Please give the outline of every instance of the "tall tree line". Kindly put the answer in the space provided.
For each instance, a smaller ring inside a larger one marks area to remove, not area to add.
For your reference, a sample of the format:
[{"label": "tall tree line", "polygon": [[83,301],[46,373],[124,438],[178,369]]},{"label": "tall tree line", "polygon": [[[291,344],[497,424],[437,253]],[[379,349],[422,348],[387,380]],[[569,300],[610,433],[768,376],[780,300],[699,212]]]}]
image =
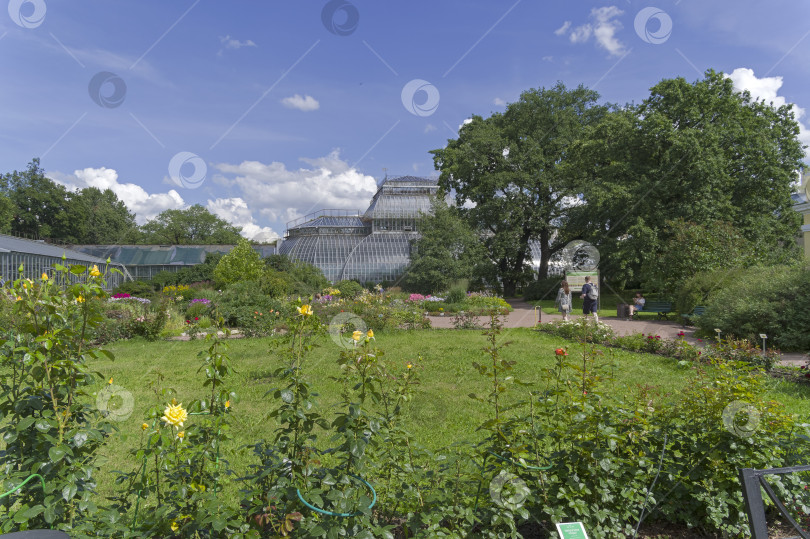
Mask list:
[{"label": "tall tree line", "polygon": [[[547,278],[550,261],[572,240],[587,240],[600,251],[602,274],[618,285],[643,283],[672,287],[672,279],[665,277],[680,243],[685,241],[684,229],[693,226],[733,232],[735,245],[747,253],[746,263],[773,263],[794,259],[800,218],[792,209],[791,192],[805,154],[792,105],[777,106],[753,99],[748,92],[736,92],[731,79],[710,69],[703,78],[691,83],[682,78],[664,79],[651,88],[649,97],[637,105],[599,105],[597,93],[582,86],[570,90],[562,84],[523,92],[517,102],[486,118],[474,116],[444,148],[432,150],[441,188],[454,196],[458,215],[477,231],[486,248],[485,271],[491,283],[500,285],[507,296],[534,277]],[[703,258],[701,263],[684,266],[682,272],[713,269],[704,265],[731,263],[733,257]],[[531,241],[540,242],[542,253],[537,276],[529,271]],[[728,232],[706,249],[721,250]]]},{"label": "tall tree line", "polygon": [[34,158],[24,171],[15,171],[0,175],[0,233],[72,244],[234,244],[239,242],[241,229],[226,222],[198,204],[182,210],[167,210],[142,226],[136,224],[135,216],[112,190],[89,187],[72,191],[46,177],[38,158]]}]

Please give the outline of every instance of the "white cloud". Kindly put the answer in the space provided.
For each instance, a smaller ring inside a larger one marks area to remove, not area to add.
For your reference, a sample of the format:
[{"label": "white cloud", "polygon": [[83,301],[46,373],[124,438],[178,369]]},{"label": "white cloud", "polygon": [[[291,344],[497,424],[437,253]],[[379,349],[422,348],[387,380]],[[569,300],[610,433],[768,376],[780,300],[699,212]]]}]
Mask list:
[{"label": "white cloud", "polygon": [[312,168],[288,169],[284,163],[276,162],[266,164],[256,161],[245,161],[239,164],[220,163],[213,166],[221,173],[215,182],[237,188],[250,211],[266,217],[272,221],[288,221],[322,208],[361,210],[366,208],[377,188],[376,180],[371,176],[365,175],[350,166],[340,158],[339,151],[335,150],[328,155],[317,159],[301,159]]},{"label": "white cloud", "polygon": [[271,227],[262,227],[257,224],[246,202],[241,197],[207,200],[207,209],[219,217],[234,225],[242,228],[241,235],[254,242],[270,242],[274,241],[280,237]]},{"label": "white cloud", "polygon": [[547,56],[543,56],[542,59],[544,61],[549,61],[549,62],[553,61],[553,56],[549,56],[551,55]]},{"label": "white cloud", "polygon": [[593,28],[591,24],[586,24],[577,27],[572,30],[569,36],[570,41],[573,43],[582,43],[587,42],[590,38],[593,32]]},{"label": "white cloud", "polygon": [[294,96],[285,98],[281,101],[284,106],[288,108],[292,108],[307,112],[319,109],[319,101],[308,95],[302,97],[300,94],[295,94]]},{"label": "white cloud", "polygon": [[428,123],[424,129],[424,133],[428,133],[437,130],[437,127],[429,123]]},{"label": "white cloud", "polygon": [[616,36],[617,32],[623,28],[622,23],[615,18],[625,13],[616,6],[608,6],[592,9],[590,13],[590,22],[577,26],[569,31],[571,25],[569,20],[555,32],[556,36],[568,33],[569,39],[572,43],[587,43],[593,36],[598,46],[608,51],[611,56],[620,56],[626,53],[626,46]]},{"label": "white cloud", "polygon": [[63,175],[58,173],[48,174],[52,179],[72,190],[90,187],[96,187],[101,190],[110,189],[117,195],[136,216],[136,223],[142,224],[168,209],[179,209],[185,207],[185,202],[176,190],[172,189],[165,193],[156,193],[150,194],[140,186],[132,183],[119,183],[117,170],[104,167],[99,168],[88,168],[74,171],[73,175]]},{"label": "white cloud", "polygon": [[497,106],[504,106],[507,104],[506,101],[498,97],[497,97],[493,100],[493,104]]},{"label": "white cloud", "polygon": [[466,118],[459,127],[458,130],[460,131],[464,126],[473,122],[473,119],[471,118]]},{"label": "white cloud", "polygon": [[554,33],[559,36],[564,35],[568,30],[571,26],[571,21],[565,21],[561,27],[557,29]]},{"label": "white cloud", "polygon": [[228,49],[237,50],[243,47],[258,47],[252,40],[240,41],[236,39],[231,38],[231,35],[225,36],[220,38],[221,43]]},{"label": "white cloud", "polygon": [[[767,103],[777,107],[787,104],[786,100],[783,96],[779,96],[778,92],[784,82],[781,76],[767,77],[757,78],[752,69],[742,67],[736,69],[730,74],[725,75],[733,82],[735,91],[741,91],[748,90],[753,98],[759,100],[763,100]],[[810,131],[801,120],[805,117],[806,110],[794,104],[793,109],[796,119],[799,123],[801,130],[799,138],[802,144],[810,145]]]},{"label": "white cloud", "polygon": [[625,53],[625,45],[616,38],[615,33],[622,29],[622,25],[619,21],[613,19],[624,13],[620,9],[615,6],[610,6],[592,9],[591,16],[594,20],[594,35],[599,45],[605,49],[612,55],[619,56]]}]

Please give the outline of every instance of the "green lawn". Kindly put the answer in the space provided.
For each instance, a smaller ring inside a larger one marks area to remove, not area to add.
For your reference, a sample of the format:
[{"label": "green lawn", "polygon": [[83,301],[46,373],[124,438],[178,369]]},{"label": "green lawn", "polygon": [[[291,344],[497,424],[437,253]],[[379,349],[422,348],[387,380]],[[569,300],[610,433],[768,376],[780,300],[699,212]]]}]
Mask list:
[{"label": "green lawn", "polygon": [[[489,410],[468,396],[472,392],[485,393],[485,382],[471,366],[471,362],[486,360],[481,350],[486,341],[479,331],[426,330],[409,332],[403,331],[377,335],[377,345],[385,351],[384,361],[404,369],[406,363],[421,355],[423,359],[420,369],[421,383],[407,409],[408,428],[423,445],[436,449],[461,440],[477,441],[482,437],[475,428],[486,419]],[[197,353],[206,347],[203,341],[150,343],[143,341],[127,341],[110,346],[117,360],[100,362],[92,367],[131,392],[134,398],[134,412],[128,420],[118,423],[124,441],[112,440],[105,453],[109,458],[104,471],[129,469],[135,465],[126,450],[138,444],[145,410],[156,404],[166,404],[149,386],[160,374],[164,376],[162,387],[173,387],[181,403],[206,396],[201,386],[204,376],[197,372],[200,364]],[[241,400],[233,405],[234,441],[226,455],[235,471],[243,471],[251,459],[250,453],[241,446],[272,436],[274,425],[266,416],[274,406],[273,398],[264,394],[279,383],[270,374],[282,361],[272,350],[268,339],[231,340],[229,353],[238,372],[231,381]],[[673,360],[657,356],[612,350],[614,382],[608,382],[610,391],[620,394],[637,391],[640,386],[654,386],[660,399],[676,393],[687,383],[688,368],[680,367]],[[544,387],[543,369],[554,363],[554,348],[570,345],[573,357],[577,345],[528,329],[504,330],[503,339],[511,343],[503,352],[503,358],[517,361],[514,377]],[[308,358],[306,369],[314,389],[320,393],[322,409],[328,417],[329,407],[339,401],[340,385],[329,377],[338,375],[337,359],[340,349],[326,336]],[[773,379],[768,397],[782,402],[788,410],[806,417],[810,411],[807,387]],[[112,474],[104,473],[100,478],[100,491],[107,494],[114,488]],[[514,392],[529,391],[515,386]]]}]

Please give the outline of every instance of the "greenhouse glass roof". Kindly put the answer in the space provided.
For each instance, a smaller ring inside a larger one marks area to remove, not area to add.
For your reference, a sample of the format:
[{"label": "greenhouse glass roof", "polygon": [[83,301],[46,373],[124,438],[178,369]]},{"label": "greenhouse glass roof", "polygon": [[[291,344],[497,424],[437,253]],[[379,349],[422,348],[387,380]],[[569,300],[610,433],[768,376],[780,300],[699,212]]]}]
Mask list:
[{"label": "greenhouse glass roof", "polygon": [[[105,259],[109,257],[113,262],[129,266],[188,266],[204,263],[207,255],[213,253],[226,254],[232,250],[235,245],[181,245],[177,246],[161,245],[78,245],[73,248],[84,254]],[[253,248],[263,257],[276,253],[276,247],[271,245],[254,245]]]},{"label": "greenhouse glass roof", "polygon": [[411,243],[419,237],[416,231],[418,219],[431,212],[431,198],[437,194],[438,189],[437,180],[407,176],[385,180],[379,187],[365,213],[342,210],[321,210],[289,223],[284,239],[278,251],[292,258],[310,263],[321,269],[331,282],[347,279],[355,279],[362,283],[393,282],[400,278],[410,261]]}]

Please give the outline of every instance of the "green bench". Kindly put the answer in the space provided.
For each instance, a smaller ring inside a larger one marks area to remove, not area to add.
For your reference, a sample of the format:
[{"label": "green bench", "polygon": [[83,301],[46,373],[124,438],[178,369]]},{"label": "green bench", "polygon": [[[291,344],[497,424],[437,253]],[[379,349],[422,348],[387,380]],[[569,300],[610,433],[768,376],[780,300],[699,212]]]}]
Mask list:
[{"label": "green bench", "polygon": [[636,309],[633,316],[638,319],[638,313],[657,313],[659,319],[668,319],[667,315],[672,312],[672,303],[667,301],[647,301],[643,309]]},{"label": "green bench", "polygon": [[681,313],[682,321],[682,325],[685,327],[689,321],[690,323],[692,318],[701,316],[705,314],[706,310],[706,306],[695,306],[690,313]]}]

